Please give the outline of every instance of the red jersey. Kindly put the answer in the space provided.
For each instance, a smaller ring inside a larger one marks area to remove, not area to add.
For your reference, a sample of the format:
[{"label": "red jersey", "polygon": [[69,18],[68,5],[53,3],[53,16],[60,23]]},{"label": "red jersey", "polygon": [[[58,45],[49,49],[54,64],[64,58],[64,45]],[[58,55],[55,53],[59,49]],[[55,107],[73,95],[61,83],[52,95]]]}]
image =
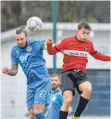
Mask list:
[{"label": "red jersey", "polygon": [[110,61],[110,57],[102,54],[98,52],[95,50],[92,42],[88,40],[84,41],[79,41],[76,36],[74,37],[75,36],[67,38],[64,39],[64,41],[63,39],[61,43],[53,47],[52,48],[52,43],[50,46],[50,43],[47,47],[48,53],[50,54],[54,54],[60,51],[61,52],[62,52],[64,56],[63,61],[62,72],[72,69],[79,69],[83,71],[86,71],[86,65],[88,62],[88,56],[89,54],[93,56],[94,58],[105,61]]}]

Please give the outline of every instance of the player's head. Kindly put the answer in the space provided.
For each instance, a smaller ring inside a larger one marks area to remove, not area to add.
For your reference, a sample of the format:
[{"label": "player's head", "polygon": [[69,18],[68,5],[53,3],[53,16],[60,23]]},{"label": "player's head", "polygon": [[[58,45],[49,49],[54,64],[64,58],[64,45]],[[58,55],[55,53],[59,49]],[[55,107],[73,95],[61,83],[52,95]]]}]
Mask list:
[{"label": "player's head", "polygon": [[20,27],[20,28],[16,30],[16,39],[18,44],[20,48],[22,48],[26,47],[27,43],[27,32],[24,26],[22,27]]},{"label": "player's head", "polygon": [[83,22],[84,23],[80,23],[78,26],[77,35],[78,40],[83,41],[87,40],[88,39],[91,28],[87,23]]},{"label": "player's head", "polygon": [[51,75],[52,85],[52,90],[57,90],[59,88],[60,84],[60,79],[58,75],[57,74],[53,74]]}]

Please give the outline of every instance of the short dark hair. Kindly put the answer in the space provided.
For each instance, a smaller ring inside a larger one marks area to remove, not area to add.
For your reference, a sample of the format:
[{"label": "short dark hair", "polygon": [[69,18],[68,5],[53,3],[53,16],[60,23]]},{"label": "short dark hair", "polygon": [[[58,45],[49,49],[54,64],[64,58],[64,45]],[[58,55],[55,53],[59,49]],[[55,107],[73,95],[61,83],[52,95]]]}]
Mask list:
[{"label": "short dark hair", "polygon": [[84,22],[83,22],[78,25],[78,29],[84,28],[87,29],[91,30],[91,27],[89,26],[90,25]]},{"label": "short dark hair", "polygon": [[18,34],[22,33],[26,34],[24,35],[27,36],[27,31],[25,27],[26,26],[24,26],[20,27],[20,28],[16,30],[16,34],[18,35]]}]

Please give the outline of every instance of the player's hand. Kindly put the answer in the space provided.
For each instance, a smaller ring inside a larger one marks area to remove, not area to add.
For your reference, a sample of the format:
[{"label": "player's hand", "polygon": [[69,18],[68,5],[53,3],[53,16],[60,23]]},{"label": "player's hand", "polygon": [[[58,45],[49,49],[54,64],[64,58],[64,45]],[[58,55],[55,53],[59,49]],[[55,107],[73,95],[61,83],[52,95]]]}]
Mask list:
[{"label": "player's hand", "polygon": [[7,74],[8,74],[9,69],[7,67],[3,67],[5,68],[2,68],[2,73]]},{"label": "player's hand", "polygon": [[47,42],[46,40],[46,44],[53,44],[53,40],[51,38],[48,38]]}]

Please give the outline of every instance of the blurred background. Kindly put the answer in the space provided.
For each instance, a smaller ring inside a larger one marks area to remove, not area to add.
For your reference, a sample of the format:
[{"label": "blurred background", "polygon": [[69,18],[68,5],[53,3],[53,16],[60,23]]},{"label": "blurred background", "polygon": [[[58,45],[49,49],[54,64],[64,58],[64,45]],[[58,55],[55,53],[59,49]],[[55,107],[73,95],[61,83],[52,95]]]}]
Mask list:
[{"label": "blurred background", "polygon": [[[90,39],[94,44],[95,48],[99,51],[107,55],[110,55],[110,1],[52,1],[1,1],[1,65],[2,67],[6,66],[10,67],[11,60],[10,59],[10,55],[12,47],[16,44],[15,35],[15,31],[18,27],[26,25],[26,23],[29,17],[36,16],[41,18],[43,22],[43,28],[41,31],[33,33],[29,32],[28,34],[30,38],[31,37],[38,39],[43,39],[47,40],[50,35],[53,38],[55,43],[57,43],[67,37],[75,35],[76,33],[78,23],[83,22],[88,22],[92,29],[90,35]],[[82,119],[92,119],[90,118],[97,119],[110,119],[110,65],[108,62],[104,62],[96,60],[89,55],[89,63],[87,66],[87,73],[89,80],[93,86],[93,90],[91,99],[85,110],[82,114]],[[19,68],[19,73],[14,77],[9,76],[2,74],[1,76],[2,80],[0,81],[1,85],[1,119],[29,119],[28,113],[26,105],[26,78],[23,73],[21,68]],[[55,73],[59,74],[61,77],[62,58],[64,57],[59,53],[54,57],[47,54],[47,51],[44,51],[44,57],[50,74]],[[72,115],[77,107],[79,96],[77,92],[72,105],[73,109]]]}]

